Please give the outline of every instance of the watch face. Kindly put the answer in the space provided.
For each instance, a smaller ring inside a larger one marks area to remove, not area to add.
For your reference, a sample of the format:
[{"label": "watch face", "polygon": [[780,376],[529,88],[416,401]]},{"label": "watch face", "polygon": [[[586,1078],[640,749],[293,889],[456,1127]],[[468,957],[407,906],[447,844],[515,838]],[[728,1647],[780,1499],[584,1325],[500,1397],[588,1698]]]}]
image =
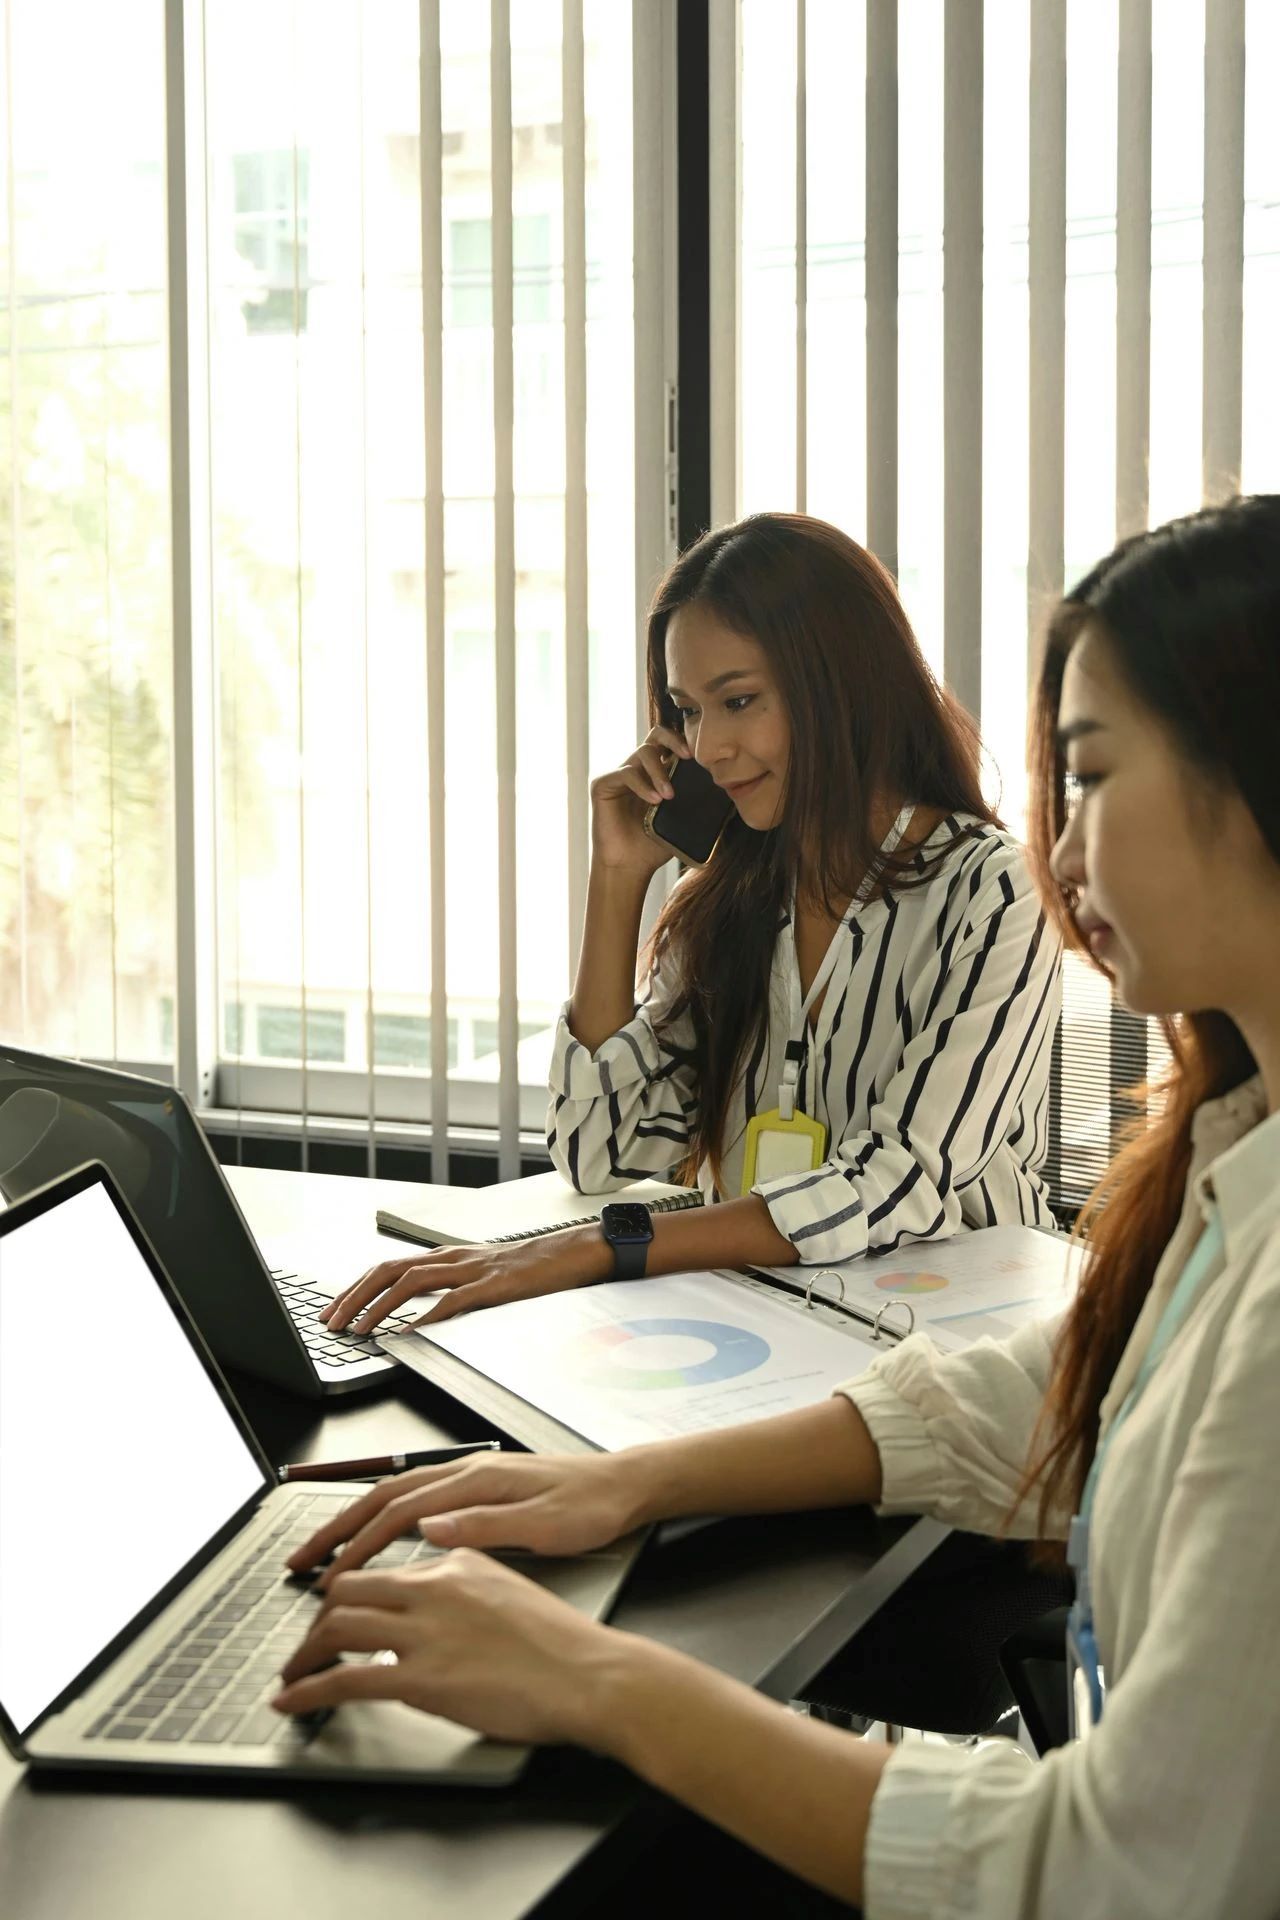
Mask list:
[{"label": "watch face", "polygon": [[607,1238],[612,1242],[647,1241],[652,1237],[652,1226],[648,1208],[641,1204],[611,1204],[602,1210],[602,1225]]}]

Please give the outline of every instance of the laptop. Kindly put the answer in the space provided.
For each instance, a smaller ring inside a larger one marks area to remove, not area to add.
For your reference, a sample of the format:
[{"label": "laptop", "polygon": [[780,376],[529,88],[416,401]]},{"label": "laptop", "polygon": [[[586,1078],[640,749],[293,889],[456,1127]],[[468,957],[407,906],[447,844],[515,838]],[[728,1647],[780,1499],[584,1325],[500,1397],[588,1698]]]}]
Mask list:
[{"label": "laptop", "polygon": [[[368,1339],[329,1330],[317,1318],[321,1306],[360,1276],[348,1270],[326,1275],[289,1268],[274,1271],[263,1256],[197,1120],[180,1091],[142,1077],[0,1045],[0,1193],[11,1202],[91,1158],[109,1167],[218,1361],[299,1396],[315,1399],[352,1391],[379,1381],[396,1363]],[[398,1317],[407,1325],[416,1311],[406,1307]]]},{"label": "laptop", "polygon": [[[0,1214],[0,1730],[12,1752],[35,1768],[450,1782],[499,1787],[516,1778],[529,1754],[395,1702],[350,1702],[315,1724],[285,1719],[269,1708],[283,1662],[303,1637],[320,1603],[307,1582],[284,1573],[284,1556],[351,1497],[322,1482],[280,1484],[145,1235],[104,1167],[90,1163]],[[640,1535],[576,1559],[502,1556],[594,1618],[606,1615],[640,1547]],[[437,1553],[415,1536],[394,1544],[373,1566],[428,1563]]]}]

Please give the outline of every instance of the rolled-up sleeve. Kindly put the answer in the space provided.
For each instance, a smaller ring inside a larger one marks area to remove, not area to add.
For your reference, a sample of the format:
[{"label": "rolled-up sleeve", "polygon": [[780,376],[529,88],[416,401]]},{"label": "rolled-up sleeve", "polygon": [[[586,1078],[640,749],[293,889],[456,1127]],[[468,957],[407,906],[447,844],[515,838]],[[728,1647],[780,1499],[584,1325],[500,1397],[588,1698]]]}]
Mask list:
[{"label": "rolled-up sleeve", "polygon": [[[1046,920],[1022,861],[1000,872],[941,957],[934,979],[923,981],[915,1029],[869,1112],[867,1128],[846,1135],[823,1165],[805,1175],[783,1175],[755,1185],[775,1225],[806,1263],[838,1262],[914,1240],[952,1235],[963,1223],[962,1195],[1007,1147],[1010,1126],[1034,1076],[1045,1077],[1060,1000],[1060,947]],[[1047,1202],[1042,1209],[1032,1182],[1027,1187],[1037,1214],[1028,1224],[1048,1224]]]},{"label": "rolled-up sleeve", "polygon": [[[942,1354],[924,1334],[913,1335],[838,1389],[858,1408],[879,1452],[882,1472],[881,1512],[887,1515],[924,1514],[965,1530],[997,1535],[1008,1525],[1013,1538],[1036,1538],[1038,1510],[1034,1495],[1010,1515],[1026,1466],[1048,1385],[1061,1315],[1023,1327],[1006,1342],[983,1340],[955,1353]],[[1065,1538],[1065,1514],[1052,1530]]]},{"label": "rolled-up sleeve", "polygon": [[669,1177],[687,1155],[691,1124],[697,1112],[696,1077],[692,1063],[693,1025],[689,1015],[669,1018],[673,989],[670,979],[658,972],[634,1018],[591,1054],[569,1031],[566,1006],[559,1019],[550,1073],[547,1142],[554,1165],[579,1192],[604,1192],[637,1179]]},{"label": "rolled-up sleeve", "polygon": [[[1280,1908],[1280,1720],[1274,1697],[1276,1595],[1280,1588],[1280,1453],[1275,1446],[1274,1383],[1280,1368],[1280,1268],[1272,1255],[1272,1272],[1251,1285],[1213,1362],[1211,1385],[1164,1503],[1151,1572],[1150,1611],[1128,1661],[1116,1664],[1102,1721],[1090,1735],[1027,1767],[1015,1751],[902,1747],[885,1768],[873,1802],[865,1858],[866,1920],[1132,1920],[1273,1920]],[[1107,1539],[1123,1541],[1124,1517],[1118,1508],[1104,1530],[1102,1504],[1111,1470],[1122,1476],[1122,1434],[1103,1471],[1097,1507],[1099,1569],[1105,1572]]]}]

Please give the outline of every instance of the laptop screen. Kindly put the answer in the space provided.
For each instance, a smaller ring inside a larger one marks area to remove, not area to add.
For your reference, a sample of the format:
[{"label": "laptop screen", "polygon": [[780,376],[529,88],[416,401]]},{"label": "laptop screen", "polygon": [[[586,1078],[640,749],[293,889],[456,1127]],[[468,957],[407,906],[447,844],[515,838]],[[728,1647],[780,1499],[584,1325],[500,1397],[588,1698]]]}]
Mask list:
[{"label": "laptop screen", "polygon": [[0,1707],[21,1734],[264,1485],[264,1473],[100,1178],[0,1235]]}]

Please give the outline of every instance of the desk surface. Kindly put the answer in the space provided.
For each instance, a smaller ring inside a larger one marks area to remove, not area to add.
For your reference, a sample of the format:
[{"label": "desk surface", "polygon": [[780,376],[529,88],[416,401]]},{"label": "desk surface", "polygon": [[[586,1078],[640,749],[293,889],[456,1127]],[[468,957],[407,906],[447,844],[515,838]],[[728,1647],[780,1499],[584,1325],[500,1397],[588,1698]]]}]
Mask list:
[{"label": "desk surface", "polygon": [[[620,1768],[579,1753],[547,1749],[514,1788],[494,1794],[422,1788],[294,1787],[272,1794],[227,1784],[215,1790],[121,1782],[86,1790],[66,1780],[37,1783],[0,1753],[0,1913],[15,1920],[211,1920],[285,1913],[340,1920],[370,1909],[382,1920],[418,1920],[432,1912],[506,1920],[528,1913],[570,1874],[592,1872],[612,1849],[620,1855],[654,1807],[654,1797]],[[890,1523],[856,1512],[743,1520],[664,1530],[643,1556],[614,1616],[619,1625],[674,1646],[782,1700],[795,1694],[925,1558],[945,1532],[931,1522]],[[329,1409],[296,1403],[251,1381],[234,1381],[248,1417],[273,1461],[321,1458],[473,1437],[481,1429],[475,1417],[417,1377],[394,1375],[386,1388]],[[406,1195],[408,1184],[244,1169],[232,1173],[247,1216],[264,1235],[303,1229],[355,1245],[375,1206]]]}]

